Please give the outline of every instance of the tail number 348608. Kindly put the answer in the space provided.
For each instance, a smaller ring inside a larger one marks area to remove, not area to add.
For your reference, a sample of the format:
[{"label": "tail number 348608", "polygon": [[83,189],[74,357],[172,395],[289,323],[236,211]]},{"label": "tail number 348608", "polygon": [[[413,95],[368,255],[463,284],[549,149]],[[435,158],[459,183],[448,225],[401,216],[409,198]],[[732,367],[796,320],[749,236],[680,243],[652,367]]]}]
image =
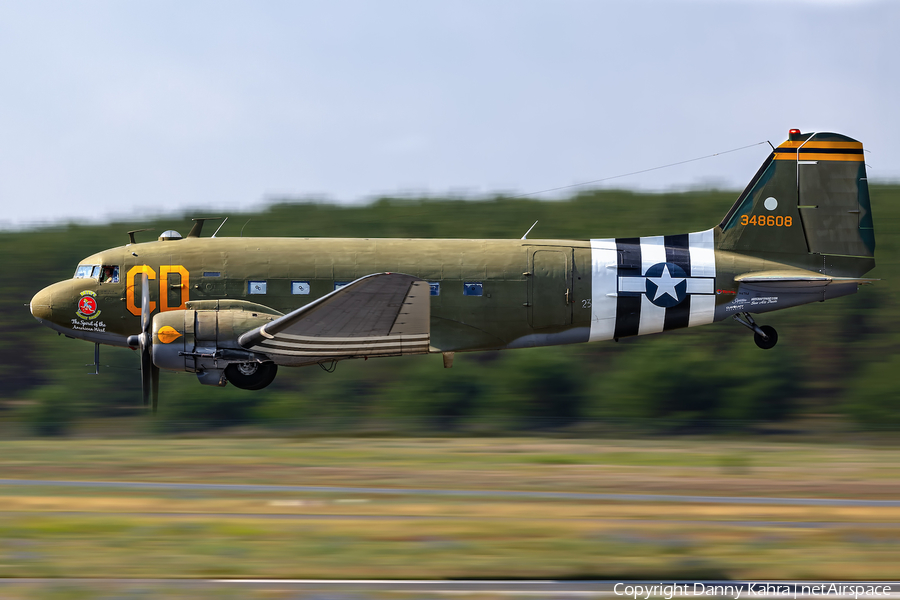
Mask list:
[{"label": "tail number 348608", "polygon": [[792,227],[792,216],[756,215],[750,216],[746,215],[742,215],[740,224],[745,226],[750,225],[776,227]]}]

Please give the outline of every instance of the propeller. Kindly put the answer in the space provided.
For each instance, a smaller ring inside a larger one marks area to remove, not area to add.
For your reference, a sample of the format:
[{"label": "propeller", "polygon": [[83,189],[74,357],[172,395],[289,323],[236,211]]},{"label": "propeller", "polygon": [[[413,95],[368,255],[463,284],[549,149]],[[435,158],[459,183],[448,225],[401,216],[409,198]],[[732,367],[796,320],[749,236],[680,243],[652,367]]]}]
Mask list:
[{"label": "propeller", "polygon": [[144,406],[150,405],[152,412],[156,412],[158,403],[159,369],[152,361],[152,338],[151,327],[149,278],[147,274],[143,272],[142,277],[141,317],[141,334],[128,337],[128,345],[139,348],[141,360],[142,400]]}]

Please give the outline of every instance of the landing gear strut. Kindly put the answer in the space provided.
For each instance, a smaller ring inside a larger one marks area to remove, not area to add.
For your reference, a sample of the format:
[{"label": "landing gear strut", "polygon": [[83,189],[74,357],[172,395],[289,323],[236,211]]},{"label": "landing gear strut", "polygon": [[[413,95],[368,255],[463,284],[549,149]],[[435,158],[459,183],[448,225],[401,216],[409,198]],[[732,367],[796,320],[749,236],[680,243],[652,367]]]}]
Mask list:
[{"label": "landing gear strut", "polygon": [[733,315],[734,320],[748,328],[754,332],[754,341],[759,348],[766,349],[771,349],[776,345],[778,338],[777,332],[773,327],[765,325],[761,326],[757,325],[753,318],[746,312]]}]

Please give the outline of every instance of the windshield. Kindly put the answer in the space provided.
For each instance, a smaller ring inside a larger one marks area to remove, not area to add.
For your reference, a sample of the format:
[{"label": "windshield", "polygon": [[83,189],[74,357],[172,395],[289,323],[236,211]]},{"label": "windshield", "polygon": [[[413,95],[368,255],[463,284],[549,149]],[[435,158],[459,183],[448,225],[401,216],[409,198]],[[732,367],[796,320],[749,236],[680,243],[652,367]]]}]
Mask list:
[{"label": "windshield", "polygon": [[90,278],[98,278],[100,271],[100,265],[79,265],[74,276],[75,279]]},{"label": "windshield", "polygon": [[119,267],[116,265],[79,265],[74,276],[75,279],[87,279],[85,278],[97,279],[102,283],[118,283],[119,279]]}]

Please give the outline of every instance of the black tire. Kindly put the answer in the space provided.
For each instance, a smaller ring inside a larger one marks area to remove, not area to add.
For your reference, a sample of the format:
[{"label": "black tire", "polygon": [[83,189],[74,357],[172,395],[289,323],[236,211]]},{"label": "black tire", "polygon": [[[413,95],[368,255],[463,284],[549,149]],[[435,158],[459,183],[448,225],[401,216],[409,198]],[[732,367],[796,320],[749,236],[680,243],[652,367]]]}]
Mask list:
[{"label": "black tire", "polygon": [[770,326],[764,325],[759,328],[765,333],[766,337],[761,336],[757,333],[754,334],[754,340],[757,346],[762,349],[771,349],[777,344],[778,336],[776,330]]},{"label": "black tire", "polygon": [[255,363],[257,362],[249,362],[247,363],[231,363],[226,367],[225,372],[226,379],[236,387],[247,390],[258,390],[267,387],[274,379],[277,373],[277,365],[271,362]]}]

